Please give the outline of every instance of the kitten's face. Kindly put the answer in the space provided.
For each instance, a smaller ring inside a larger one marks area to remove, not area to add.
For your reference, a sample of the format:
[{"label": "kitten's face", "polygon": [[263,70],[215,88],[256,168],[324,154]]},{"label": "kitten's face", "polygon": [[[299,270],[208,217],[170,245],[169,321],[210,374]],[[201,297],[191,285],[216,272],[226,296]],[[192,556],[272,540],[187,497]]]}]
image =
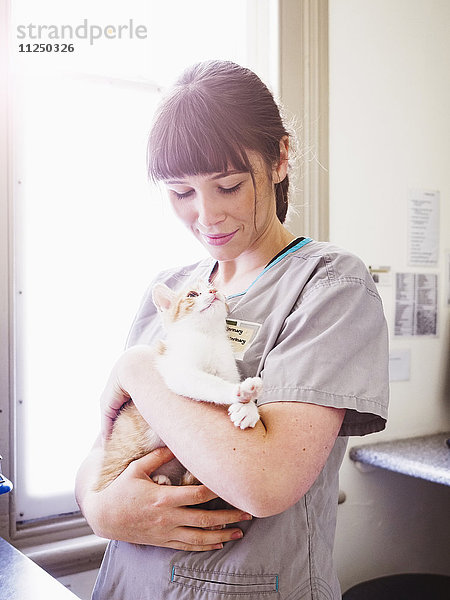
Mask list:
[{"label": "kitten's face", "polygon": [[225,319],[227,312],[227,308],[224,295],[214,288],[209,286],[203,282],[199,282],[177,294],[162,284],[157,284],[153,291],[153,299],[157,307],[163,314],[166,324],[178,322],[187,318],[190,318],[202,324],[211,320],[221,320]]},{"label": "kitten's face", "polygon": [[225,299],[223,295],[215,289],[202,285],[198,285],[182,292],[174,301],[170,315],[171,321],[176,321],[184,318],[197,316],[203,319],[213,318],[218,312],[226,314],[225,305]]}]

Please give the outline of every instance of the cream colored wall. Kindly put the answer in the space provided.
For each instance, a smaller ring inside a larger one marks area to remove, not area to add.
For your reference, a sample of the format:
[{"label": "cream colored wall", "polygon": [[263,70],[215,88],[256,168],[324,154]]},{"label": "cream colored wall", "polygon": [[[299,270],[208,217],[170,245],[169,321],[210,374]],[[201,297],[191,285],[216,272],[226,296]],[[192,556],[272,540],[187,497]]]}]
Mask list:
[{"label": "cream colored wall", "polygon": [[[350,444],[408,437],[450,429],[449,308],[446,303],[448,279],[445,256],[450,250],[450,39],[450,2],[446,0],[329,0],[330,65],[330,240],[360,255],[367,264],[391,265],[393,272],[415,271],[439,273],[439,337],[434,339],[394,338],[393,329],[395,285],[380,288],[391,332],[391,349],[408,348],[411,352],[411,377],[409,381],[392,383],[390,417],[386,431],[363,440],[352,438]],[[336,546],[336,557],[343,590],[359,581],[389,573],[419,571],[450,573],[450,488],[377,469],[362,474],[347,457],[341,471],[341,486],[348,498],[339,509]],[[441,196],[439,269],[413,268],[407,266],[407,195],[410,188],[439,189]]]}]

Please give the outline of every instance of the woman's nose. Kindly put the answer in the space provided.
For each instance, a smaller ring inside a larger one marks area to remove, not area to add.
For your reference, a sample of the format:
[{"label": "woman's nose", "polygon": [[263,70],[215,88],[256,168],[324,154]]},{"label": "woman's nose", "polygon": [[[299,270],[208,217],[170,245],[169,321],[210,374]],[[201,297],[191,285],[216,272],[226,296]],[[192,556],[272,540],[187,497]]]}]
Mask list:
[{"label": "woman's nose", "polygon": [[225,218],[225,216],[216,202],[204,195],[198,194],[197,219],[200,226],[204,228],[209,228],[222,222]]}]

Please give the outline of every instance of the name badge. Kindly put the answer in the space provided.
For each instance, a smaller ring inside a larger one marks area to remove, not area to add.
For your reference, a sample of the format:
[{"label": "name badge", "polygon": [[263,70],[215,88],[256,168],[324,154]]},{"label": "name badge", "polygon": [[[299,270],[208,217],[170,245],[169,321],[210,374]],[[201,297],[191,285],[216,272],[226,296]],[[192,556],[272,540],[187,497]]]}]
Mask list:
[{"label": "name badge", "polygon": [[252,344],[261,326],[261,324],[245,321],[226,319],[227,333],[232,345],[234,355],[236,359],[242,359],[245,353]]}]

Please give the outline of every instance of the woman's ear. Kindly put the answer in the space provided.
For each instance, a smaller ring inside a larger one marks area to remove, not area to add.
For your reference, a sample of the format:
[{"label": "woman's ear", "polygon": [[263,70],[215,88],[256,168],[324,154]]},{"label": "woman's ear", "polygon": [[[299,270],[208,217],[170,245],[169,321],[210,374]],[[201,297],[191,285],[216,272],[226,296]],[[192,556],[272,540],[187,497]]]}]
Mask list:
[{"label": "woman's ear", "polygon": [[289,149],[289,138],[287,135],[282,137],[279,143],[280,147],[280,158],[278,163],[272,172],[273,183],[277,184],[284,180],[287,174],[288,169]]}]

